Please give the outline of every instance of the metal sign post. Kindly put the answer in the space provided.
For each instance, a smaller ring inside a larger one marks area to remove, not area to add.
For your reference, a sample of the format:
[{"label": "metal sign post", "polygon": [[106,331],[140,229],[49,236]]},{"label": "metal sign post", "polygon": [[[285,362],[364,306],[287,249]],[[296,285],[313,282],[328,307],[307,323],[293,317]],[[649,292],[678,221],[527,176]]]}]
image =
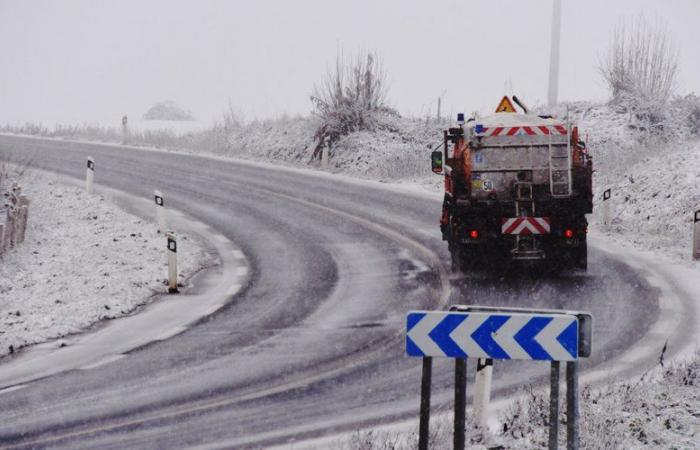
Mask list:
[{"label": "metal sign post", "polygon": [[458,305],[452,307],[450,311],[411,311],[407,316],[406,351],[409,356],[424,358],[422,385],[419,448],[427,448],[428,442],[430,385],[432,357],[455,358],[455,384],[454,449],[463,450],[465,443],[466,378],[467,358],[539,360],[551,362],[550,423],[550,448],[556,448],[558,437],[559,361],[567,361],[567,445],[569,449],[578,449],[578,358],[590,356],[591,347],[592,319],[590,313],[553,310],[535,310],[512,308],[500,308]]},{"label": "metal sign post", "polygon": [[430,414],[431,392],[432,370],[432,357],[424,357],[423,360],[421,384],[421,396],[419,426],[419,450],[428,450],[429,442],[429,424]]},{"label": "metal sign post", "polygon": [[693,260],[700,260],[700,210],[694,212],[693,244]]}]

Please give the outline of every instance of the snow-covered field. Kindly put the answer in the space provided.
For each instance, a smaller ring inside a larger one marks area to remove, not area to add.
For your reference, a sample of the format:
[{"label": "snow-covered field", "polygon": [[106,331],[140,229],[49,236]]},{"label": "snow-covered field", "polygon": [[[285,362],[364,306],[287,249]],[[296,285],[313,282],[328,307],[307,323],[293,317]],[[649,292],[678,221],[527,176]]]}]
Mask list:
[{"label": "snow-covered field", "polygon": [[[100,321],[130,314],[150,301],[157,294],[167,291],[167,263],[164,237],[158,233],[155,223],[126,213],[99,195],[88,196],[83,189],[63,182],[56,176],[38,172],[26,172],[20,180],[25,192],[31,198],[30,219],[25,242],[7,254],[0,262],[0,357],[16,351],[22,347],[80,332]],[[207,264],[208,257],[201,244],[190,236],[178,235],[180,281],[191,276]]]}]

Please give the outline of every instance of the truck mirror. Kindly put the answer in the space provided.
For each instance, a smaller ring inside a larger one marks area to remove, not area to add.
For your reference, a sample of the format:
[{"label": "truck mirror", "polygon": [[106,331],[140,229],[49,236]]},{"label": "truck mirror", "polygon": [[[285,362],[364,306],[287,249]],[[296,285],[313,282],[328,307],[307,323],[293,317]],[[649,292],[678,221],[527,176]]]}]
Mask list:
[{"label": "truck mirror", "polygon": [[443,155],[442,151],[438,150],[432,152],[431,156],[431,160],[432,172],[440,175],[443,171]]}]

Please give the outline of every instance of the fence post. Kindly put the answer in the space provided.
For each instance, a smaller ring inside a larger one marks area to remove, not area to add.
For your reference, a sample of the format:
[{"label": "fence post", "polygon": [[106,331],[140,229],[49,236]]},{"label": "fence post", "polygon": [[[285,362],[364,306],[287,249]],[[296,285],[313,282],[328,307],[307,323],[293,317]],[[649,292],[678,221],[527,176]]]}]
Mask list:
[{"label": "fence post", "polygon": [[169,285],[168,292],[171,293],[178,293],[177,276],[177,243],[175,234],[171,232],[166,233],[167,241],[168,263],[168,281]]},{"label": "fence post", "polygon": [[424,357],[423,359],[421,385],[421,397],[419,423],[419,442],[418,446],[419,450],[428,450],[429,446],[429,427],[430,415],[431,393],[432,365],[432,357]]},{"label": "fence post", "polygon": [[578,361],[569,361],[566,363],[567,399],[567,450],[578,450],[579,446],[578,431],[578,420],[579,416],[578,399]]},{"label": "fence post", "polygon": [[693,240],[693,260],[700,260],[700,210],[696,210],[694,214]]},{"label": "fence post", "polygon": [[474,412],[476,423],[485,429],[488,425],[488,412],[490,400],[490,394],[493,366],[493,359],[488,359],[478,358],[477,363],[473,397],[474,401]]},{"label": "fence post", "polygon": [[559,388],[560,366],[560,361],[552,361],[550,371],[550,402],[549,425],[549,439],[548,450],[557,450],[558,446],[558,433],[559,411]]},{"label": "fence post", "polygon": [[465,450],[465,433],[466,411],[467,369],[467,358],[455,358],[455,387],[454,410],[454,441],[453,446],[454,450]]},{"label": "fence post", "polygon": [[21,224],[20,228],[20,232],[18,242],[24,242],[26,234],[26,230],[28,222],[28,207],[30,202],[29,198],[25,195],[20,195],[18,204],[20,209]]},{"label": "fence post", "polygon": [[93,190],[93,186],[95,166],[94,158],[89,155],[87,160],[86,179],[86,190],[88,195],[91,195]]},{"label": "fence post", "polygon": [[163,194],[159,191],[155,189],[154,194],[158,223],[158,233],[166,233],[166,216],[164,207],[164,203]]},{"label": "fence post", "polygon": [[16,230],[17,226],[16,215],[16,209],[12,204],[8,210],[8,218],[7,223],[9,223],[9,243],[8,248],[14,248],[16,244]]}]

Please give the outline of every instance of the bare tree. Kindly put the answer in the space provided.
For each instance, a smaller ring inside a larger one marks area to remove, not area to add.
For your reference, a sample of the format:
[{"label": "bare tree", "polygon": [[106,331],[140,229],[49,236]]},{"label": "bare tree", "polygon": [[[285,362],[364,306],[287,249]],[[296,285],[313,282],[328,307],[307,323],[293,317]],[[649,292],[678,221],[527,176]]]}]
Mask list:
[{"label": "bare tree", "polygon": [[365,52],[352,59],[346,60],[339,54],[336,59],[335,69],[327,74],[321,85],[316,85],[310,98],[314,108],[314,113],[321,121],[314,137],[317,142],[312,158],[317,158],[325,146],[329,147],[342,136],[358,130],[373,129],[376,125],[376,113],[384,112],[395,113],[386,104],[388,88],[381,60],[375,53]]},{"label": "bare tree", "polygon": [[679,51],[669,34],[665,25],[657,19],[652,25],[641,15],[634,20],[630,21],[620,20],[613,31],[607,56],[599,65],[598,69],[610,88],[614,101],[629,100],[657,106],[666,104],[674,90],[679,64]]}]

